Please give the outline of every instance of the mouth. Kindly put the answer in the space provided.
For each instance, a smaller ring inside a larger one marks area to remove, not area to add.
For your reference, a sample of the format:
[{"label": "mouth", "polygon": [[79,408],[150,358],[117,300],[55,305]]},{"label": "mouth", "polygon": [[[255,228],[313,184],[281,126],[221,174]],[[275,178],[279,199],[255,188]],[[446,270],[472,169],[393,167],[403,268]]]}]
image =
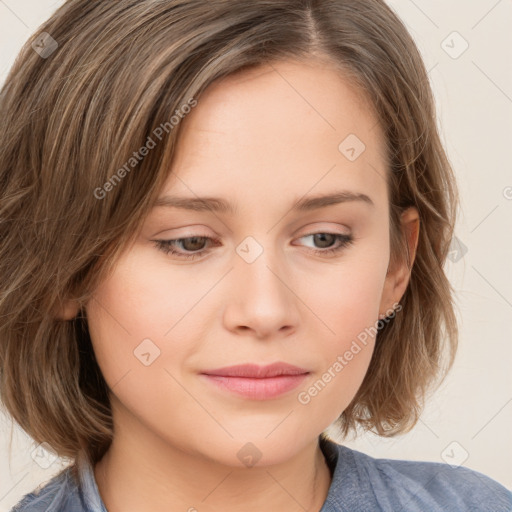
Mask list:
[{"label": "mouth", "polygon": [[258,400],[268,400],[284,394],[299,386],[310,372],[305,369],[285,363],[278,362],[267,366],[260,366],[252,364],[237,365],[201,372],[201,377],[221,390],[230,393],[249,399]]},{"label": "mouth", "polygon": [[282,376],[294,376],[309,373],[309,371],[303,368],[282,362],[278,362],[263,366],[253,364],[244,364],[203,371],[200,373],[213,376],[253,378],[268,378]]}]

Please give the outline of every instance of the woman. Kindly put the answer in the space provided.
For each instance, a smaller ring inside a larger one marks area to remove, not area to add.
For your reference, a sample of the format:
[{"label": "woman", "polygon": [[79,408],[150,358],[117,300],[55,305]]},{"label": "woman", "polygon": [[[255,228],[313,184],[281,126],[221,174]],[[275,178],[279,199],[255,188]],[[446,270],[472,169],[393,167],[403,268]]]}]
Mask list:
[{"label": "woman", "polygon": [[14,510],[154,511],[437,510],[511,510],[512,496],[502,485],[473,470],[437,463],[375,459],[331,441],[324,432],[334,422],[343,436],[360,425],[385,437],[408,431],[418,420],[424,395],[440,374],[445,347],[451,366],[458,340],[450,286],[443,269],[453,231],[457,199],[455,181],[437,132],[432,95],[421,57],[402,23],[382,1],[152,1],[92,2],[69,0],[56,12],[22,51],[3,88],[0,109],[5,122],[0,135],[5,157],[0,167],[2,234],[0,269],[5,292],[0,307],[1,326],[2,398],[9,413],[33,438],[74,463],[39,490],[24,497]]}]

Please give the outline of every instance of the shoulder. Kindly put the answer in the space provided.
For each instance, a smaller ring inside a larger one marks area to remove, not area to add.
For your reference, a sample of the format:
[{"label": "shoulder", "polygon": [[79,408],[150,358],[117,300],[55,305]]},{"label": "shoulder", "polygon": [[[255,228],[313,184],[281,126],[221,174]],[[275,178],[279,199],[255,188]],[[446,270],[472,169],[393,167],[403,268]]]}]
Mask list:
[{"label": "shoulder", "polygon": [[[512,492],[496,481],[477,471],[461,466],[456,467],[442,462],[430,462],[374,458],[356,450],[350,450],[360,472],[365,473],[370,482],[377,501],[393,505],[400,504],[406,510],[464,510],[470,511],[491,510],[495,512],[512,512]],[[348,450],[345,446],[340,448]]]},{"label": "shoulder", "polygon": [[59,473],[46,483],[41,485],[33,491],[27,494],[12,508],[10,512],[83,512],[86,510],[83,506],[79,494],[77,485],[71,473],[70,468],[66,468]]}]

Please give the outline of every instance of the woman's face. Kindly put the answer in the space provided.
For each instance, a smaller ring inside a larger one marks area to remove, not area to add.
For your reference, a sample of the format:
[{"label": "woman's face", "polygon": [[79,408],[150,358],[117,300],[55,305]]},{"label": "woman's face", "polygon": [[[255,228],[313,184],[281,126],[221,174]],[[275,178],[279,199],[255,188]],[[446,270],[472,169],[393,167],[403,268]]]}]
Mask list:
[{"label": "woman's face", "polygon": [[[386,275],[390,255],[384,138],[371,111],[339,74],[322,64],[285,62],[229,77],[210,85],[186,119],[171,173],[135,244],[121,257],[111,277],[102,283],[85,309],[97,361],[110,389],[115,425],[137,424],[141,444],[146,435],[183,451],[225,464],[241,466],[251,455],[254,464],[273,464],[287,459],[318,437],[345,409],[363,381],[374,347],[373,331],[378,319],[399,297]],[[253,380],[225,379],[233,388],[221,386],[218,379],[203,375],[214,369],[250,363],[263,366],[280,361],[307,371],[303,376]],[[163,197],[185,198],[184,207],[201,198],[216,198],[230,208],[180,208]],[[177,240],[167,247],[154,241]]]}]

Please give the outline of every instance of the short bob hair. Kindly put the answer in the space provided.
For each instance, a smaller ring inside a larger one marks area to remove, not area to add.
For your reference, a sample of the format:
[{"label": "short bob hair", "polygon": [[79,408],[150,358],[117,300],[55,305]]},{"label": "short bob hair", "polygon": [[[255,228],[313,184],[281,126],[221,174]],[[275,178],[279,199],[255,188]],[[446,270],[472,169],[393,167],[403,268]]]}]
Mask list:
[{"label": "short bob hair", "polygon": [[[434,100],[425,66],[413,39],[392,9],[381,0],[133,0],[107,1],[67,0],[22,48],[0,92],[0,191],[0,393],[5,409],[37,443],[47,442],[59,456],[98,462],[112,442],[113,426],[108,390],[92,350],[84,307],[97,286],[114,267],[117,257],[130,246],[169,174],[183,116],[214,80],[258,66],[285,60],[323,59],[364,96],[386,138],[388,195],[390,199],[390,266],[402,260],[411,268],[410,282],[400,304],[403,311],[379,325],[374,352],[365,378],[352,401],[335,423],[342,437],[359,427],[388,437],[409,431],[417,422],[427,393],[439,376],[443,380],[453,363],[459,338],[452,287],[443,270],[453,233],[459,200],[454,175],[438,134]],[[400,214],[408,205],[417,207],[420,217],[419,243],[412,270],[400,223]],[[83,307],[72,320],[61,319],[54,313],[71,298]],[[151,138],[156,144],[142,159],[139,155]]]}]

